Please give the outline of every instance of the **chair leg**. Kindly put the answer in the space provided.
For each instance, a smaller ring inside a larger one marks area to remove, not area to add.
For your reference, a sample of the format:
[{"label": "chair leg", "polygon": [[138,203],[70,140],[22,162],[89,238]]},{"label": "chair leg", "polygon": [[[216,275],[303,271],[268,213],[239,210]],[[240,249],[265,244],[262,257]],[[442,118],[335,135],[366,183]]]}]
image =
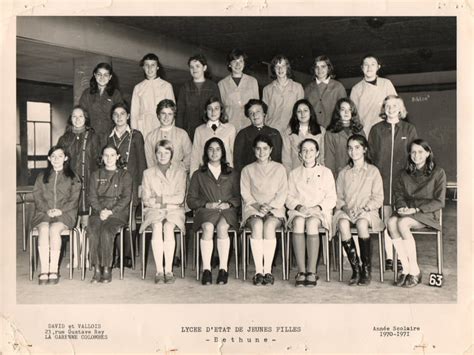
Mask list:
[{"label": "chair leg", "polygon": [[[333,237],[331,240],[331,246],[332,252],[333,258],[332,256],[333,271],[338,271],[337,263],[336,248],[335,240]],[[328,237],[329,239],[329,236]]]},{"label": "chair leg", "polygon": [[196,265],[195,263],[196,275],[196,280],[199,281],[200,277],[199,272],[200,274],[200,236],[199,231],[195,233],[195,242],[196,240],[195,248],[196,252],[195,257]]},{"label": "chair leg", "polygon": [[180,247],[181,261],[181,278],[184,278],[185,276],[185,264],[184,249],[185,249],[183,232],[180,229],[179,234],[181,243]]},{"label": "chair leg", "polygon": [[130,227],[129,229],[130,247],[131,248],[130,253],[131,251],[132,269],[133,270],[135,270],[135,251],[133,240],[133,232]]},{"label": "chair leg", "polygon": [[437,233],[437,247],[438,267],[438,273],[441,274],[443,273],[443,250],[442,237],[442,233],[443,232],[439,231]]},{"label": "chair leg", "polygon": [[343,280],[343,257],[342,246],[342,242],[340,233],[337,234],[338,243],[338,247],[339,263],[339,281],[342,282]]},{"label": "chair leg", "polygon": [[243,275],[243,280],[245,281],[247,277],[247,235],[245,230],[243,230],[241,235],[242,243],[242,255]]},{"label": "chair leg", "polygon": [[76,232],[75,234],[76,229],[74,228],[75,229],[71,229],[69,237],[69,246],[70,244],[69,251],[69,279],[71,280],[73,277],[73,267],[74,269],[73,260],[73,251],[74,247],[73,247],[76,241]]},{"label": "chair leg", "polygon": [[193,272],[195,270],[196,262],[196,233],[193,232],[192,235],[193,235],[192,252],[193,259],[192,268]]},{"label": "chair leg", "polygon": [[25,200],[26,196],[25,195],[21,195],[22,205],[22,235],[23,247],[23,251],[26,251],[26,237],[27,233],[26,226],[26,204]]},{"label": "chair leg", "polygon": [[238,235],[237,231],[233,231],[233,243],[234,249],[235,267],[235,278],[238,279],[239,277],[239,271],[238,252]]},{"label": "chair leg", "polygon": [[287,280],[289,280],[290,270],[290,252],[291,248],[290,239],[290,231],[287,231],[286,234],[286,243],[287,245],[285,259],[286,257],[286,267],[287,271],[286,272]]},{"label": "chair leg", "polygon": [[327,231],[325,230],[323,237],[324,244],[326,251],[326,264],[325,262],[326,268],[326,281],[329,282],[330,280],[330,257],[329,240],[329,236]]},{"label": "chair leg", "polygon": [[397,282],[398,274],[398,266],[397,268],[398,258],[397,251],[395,247],[393,247],[393,264],[394,278],[394,282]]},{"label": "chair leg", "polygon": [[141,245],[142,251],[141,249],[142,268],[142,277],[143,281],[145,279],[146,269],[146,255],[145,251],[146,245],[146,233],[144,230],[143,233],[141,235]]},{"label": "chair leg", "polygon": [[85,278],[86,261],[87,251],[87,245],[86,230],[83,230],[81,233],[82,244],[81,253],[81,280],[82,282]]},{"label": "chair leg", "polygon": [[32,281],[33,279],[33,267],[34,263],[33,256],[33,237],[31,231],[29,234],[29,280]]},{"label": "chair leg", "polygon": [[123,240],[124,228],[121,228],[120,233],[120,280],[124,279],[123,278],[124,269],[123,264],[123,251],[124,245]]},{"label": "chair leg", "polygon": [[383,245],[385,241],[383,232],[379,232],[378,234],[379,252],[379,266],[380,278],[380,282],[383,283],[384,281],[384,255],[383,257],[384,251],[384,247]]},{"label": "chair leg", "polygon": [[282,258],[282,276],[283,280],[287,280],[286,265],[285,254],[286,256],[285,247],[285,238],[286,234],[282,227],[282,229],[280,231],[281,236],[281,240]]}]

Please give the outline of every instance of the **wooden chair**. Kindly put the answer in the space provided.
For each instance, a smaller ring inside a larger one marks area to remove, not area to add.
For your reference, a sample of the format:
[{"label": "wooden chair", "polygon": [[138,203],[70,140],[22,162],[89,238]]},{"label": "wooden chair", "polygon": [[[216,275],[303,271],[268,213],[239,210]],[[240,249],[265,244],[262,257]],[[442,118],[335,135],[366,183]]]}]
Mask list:
[{"label": "wooden chair", "polygon": [[[432,227],[427,226],[421,229],[411,231],[413,235],[436,235],[437,241],[437,259],[438,273],[442,275],[443,269],[443,254],[444,256],[443,249],[442,228],[443,224],[442,223],[442,211],[440,208],[439,212],[440,230],[438,230]],[[394,265],[396,265],[397,259],[397,252],[394,247],[393,259],[394,261]],[[398,277],[398,271],[396,267],[394,267],[394,280],[396,281]]]},{"label": "wooden chair", "polygon": [[[38,229],[35,227],[30,230],[29,235],[29,280],[32,281],[33,277],[34,271],[37,265],[37,255],[36,240],[38,236]],[[75,239],[74,237],[80,235],[80,230],[75,227],[71,229],[61,232],[61,236],[69,236],[69,265],[72,266],[73,264],[73,244]],[[69,279],[73,279],[73,267],[69,267]]]},{"label": "wooden chair", "polygon": [[[195,262],[196,270],[196,280],[200,280],[200,240],[203,232],[200,228],[195,234],[193,244],[194,244],[195,254],[193,258]],[[239,277],[238,253],[238,231],[233,228],[229,228],[228,232],[230,237],[232,234],[235,262],[235,278],[238,279]],[[216,229],[214,229],[214,234],[216,234]]]},{"label": "wooden chair", "polygon": [[[327,229],[323,228],[319,228],[319,235],[323,234],[323,252],[324,262],[326,270],[326,281],[329,282],[330,280],[330,274],[329,251],[330,253],[329,244],[329,234]],[[292,245],[290,241],[290,233],[292,233],[291,229],[286,230],[286,268],[287,266],[286,275],[286,279],[289,280],[290,268],[290,261],[291,249]]]}]

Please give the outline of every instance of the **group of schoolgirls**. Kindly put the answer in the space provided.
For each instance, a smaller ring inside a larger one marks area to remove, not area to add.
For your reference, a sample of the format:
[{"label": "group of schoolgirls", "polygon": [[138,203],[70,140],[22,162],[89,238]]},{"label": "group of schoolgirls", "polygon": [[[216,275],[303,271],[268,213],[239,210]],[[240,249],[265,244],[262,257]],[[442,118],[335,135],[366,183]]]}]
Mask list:
[{"label": "group of schoolgirls", "polygon": [[[146,78],[133,89],[131,112],[115,86],[115,75],[109,63],[99,63],[94,70],[90,84],[73,110],[65,133],[48,153],[48,168],[37,177],[33,193],[37,210],[32,223],[39,231],[40,284],[55,284],[59,281],[58,266],[62,232],[75,226],[77,213],[90,241],[90,262],[94,268],[93,283],[111,282],[115,239],[118,229],[129,220],[130,203],[134,212],[141,198],[144,207],[140,233],[150,226],[153,232],[151,244],[156,266],[155,283],[174,283],[173,264],[176,246],[174,234],[176,227],[185,232],[185,209],[193,210],[193,231],[202,230],[200,245],[203,266],[202,285],[213,284],[211,264],[215,233],[219,267],[216,284],[228,283],[229,229],[250,228],[250,242],[255,268],[253,283],[257,285],[274,285],[272,267],[276,245],[276,230],[282,226],[292,231],[292,243],[298,267],[295,286],[315,287],[318,279],[316,268],[319,251],[319,228],[326,228],[332,236],[338,232],[352,269],[349,285],[369,285],[371,278],[371,251],[369,231],[385,231],[386,268],[400,267],[396,286],[413,287],[420,283],[422,275],[417,262],[416,246],[411,230],[426,227],[440,228],[439,211],[444,205],[446,178],[444,171],[435,164],[431,148],[427,142],[418,138],[415,126],[406,121],[407,113],[403,102],[390,81],[378,76],[380,61],[372,55],[364,57],[361,66],[364,78],[352,88],[349,99],[342,84],[334,79],[334,67],[327,56],[318,56],[314,62],[314,79],[306,88],[291,79],[291,67],[287,57],[278,55],[271,62],[273,82],[264,87],[261,101],[256,79],[243,73],[247,57],[243,51],[235,49],[226,58],[230,74],[217,84],[207,78],[207,60],[202,54],[189,58],[188,65],[192,78],[182,86],[176,104],[171,84],[159,77],[161,64],[156,54],[146,54],[140,62]],[[400,265],[393,265],[391,240],[397,251]],[[351,227],[358,228],[358,249],[351,234]],[[129,245],[124,252],[127,258],[133,250]],[[382,208],[384,221],[379,217]]]}]

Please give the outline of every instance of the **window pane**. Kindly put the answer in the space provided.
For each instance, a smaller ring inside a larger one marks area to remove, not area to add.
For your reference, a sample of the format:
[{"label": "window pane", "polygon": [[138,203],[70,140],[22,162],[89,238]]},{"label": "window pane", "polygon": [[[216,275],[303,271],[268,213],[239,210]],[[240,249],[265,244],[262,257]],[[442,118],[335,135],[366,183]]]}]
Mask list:
[{"label": "window pane", "polygon": [[37,121],[50,122],[51,120],[50,104],[49,103],[37,102],[32,102],[28,101],[27,104],[27,120],[30,121]]},{"label": "window pane", "polygon": [[50,148],[50,124],[48,123],[35,123],[36,125],[36,134],[35,141],[36,151],[36,155],[47,155],[48,151]]},{"label": "window pane", "polygon": [[47,166],[47,161],[45,160],[38,160],[40,161],[36,161],[36,168],[46,168]]},{"label": "window pane", "polygon": [[31,122],[28,122],[27,125],[27,137],[28,147],[27,154],[30,155],[34,155],[34,126],[35,124]]}]

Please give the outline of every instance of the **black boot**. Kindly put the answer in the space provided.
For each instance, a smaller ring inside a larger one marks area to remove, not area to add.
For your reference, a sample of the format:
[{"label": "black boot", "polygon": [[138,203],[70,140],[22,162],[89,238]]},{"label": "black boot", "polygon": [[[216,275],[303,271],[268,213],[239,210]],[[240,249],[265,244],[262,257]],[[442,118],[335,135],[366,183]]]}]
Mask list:
[{"label": "black boot", "polygon": [[365,286],[369,285],[371,281],[371,245],[370,238],[362,239],[364,238],[359,238],[360,254],[361,254],[362,268],[361,277],[358,285]]},{"label": "black boot", "polygon": [[358,258],[355,246],[354,240],[351,238],[352,239],[346,241],[342,241],[342,244],[346,253],[353,272],[351,278],[349,282],[349,285],[354,285],[359,283],[360,277],[359,258]]},{"label": "black boot", "polygon": [[91,283],[97,283],[101,281],[102,275],[102,269],[101,267],[96,265],[94,268],[94,274],[91,280]]},{"label": "black boot", "polygon": [[100,282],[103,283],[110,283],[112,280],[112,268],[110,267],[105,266],[103,269],[102,276]]}]

